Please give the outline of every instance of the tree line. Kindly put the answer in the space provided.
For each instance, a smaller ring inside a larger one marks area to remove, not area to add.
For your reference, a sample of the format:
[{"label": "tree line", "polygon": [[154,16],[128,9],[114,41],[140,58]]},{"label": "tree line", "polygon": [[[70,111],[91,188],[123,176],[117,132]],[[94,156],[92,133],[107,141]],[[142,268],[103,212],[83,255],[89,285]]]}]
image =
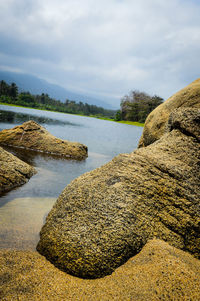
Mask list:
[{"label": "tree line", "polygon": [[66,99],[64,103],[59,100],[56,100],[52,98],[47,94],[42,93],[41,95],[33,95],[29,92],[23,92],[19,93],[19,89],[15,83],[7,84],[3,79],[0,83],[0,102],[5,103],[25,106],[26,107],[37,108],[47,110],[62,112],[67,113],[84,115],[89,116],[104,117],[111,118],[115,118],[116,110],[110,110],[99,107],[95,105],[91,105],[87,103],[79,102],[75,102],[74,100],[70,100]]},{"label": "tree line", "polygon": [[29,107],[55,111],[67,113],[84,115],[89,116],[102,117],[116,120],[117,121],[123,120],[127,121],[131,121],[143,123],[150,112],[163,102],[163,98],[157,95],[151,96],[147,93],[136,90],[132,91],[121,99],[120,110],[110,110],[99,107],[95,105],[89,105],[88,103],[78,102],[71,100],[66,99],[64,103],[59,100],[56,100],[52,98],[47,94],[42,93],[41,95],[33,95],[29,92],[20,92],[19,94],[19,89],[15,83],[8,84],[2,80],[0,82],[0,102],[4,103],[20,105],[27,107]]}]

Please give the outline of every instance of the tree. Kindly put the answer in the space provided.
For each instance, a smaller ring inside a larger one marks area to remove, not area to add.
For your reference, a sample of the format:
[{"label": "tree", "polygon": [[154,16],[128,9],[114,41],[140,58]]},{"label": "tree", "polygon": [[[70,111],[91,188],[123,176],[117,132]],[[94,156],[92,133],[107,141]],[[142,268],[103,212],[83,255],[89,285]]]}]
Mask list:
[{"label": "tree", "polygon": [[3,80],[1,80],[0,85],[0,96],[3,96],[1,95],[5,96],[9,96],[9,85]]},{"label": "tree", "polygon": [[45,94],[43,92],[41,95],[41,103],[44,104],[45,104]]},{"label": "tree", "polygon": [[133,121],[144,122],[148,114],[153,110],[159,105],[162,103],[163,99],[155,94],[153,97],[144,92],[138,91],[139,90],[134,90],[129,93],[129,95],[125,95],[121,100],[121,116],[122,120],[128,120]]},{"label": "tree", "polygon": [[115,117],[115,121],[121,121],[122,119],[122,114],[120,110],[119,109],[116,113]]},{"label": "tree", "polygon": [[18,98],[18,102],[21,104],[26,105],[30,104],[34,104],[34,96],[32,95],[28,92],[22,92],[24,93],[20,93]]},{"label": "tree", "polygon": [[13,100],[17,100],[16,99],[18,95],[18,88],[16,84],[14,83],[12,83],[9,90],[9,95]]}]

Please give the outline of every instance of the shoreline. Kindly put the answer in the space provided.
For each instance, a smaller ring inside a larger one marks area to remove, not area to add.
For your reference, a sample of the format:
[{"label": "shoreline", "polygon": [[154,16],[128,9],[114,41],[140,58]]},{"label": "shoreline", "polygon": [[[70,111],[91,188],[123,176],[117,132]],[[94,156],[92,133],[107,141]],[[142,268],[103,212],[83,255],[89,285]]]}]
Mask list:
[{"label": "shoreline", "polygon": [[86,117],[94,118],[103,120],[112,121],[118,123],[120,123],[130,125],[144,127],[144,123],[141,123],[132,121],[128,121],[120,120],[122,121],[117,121],[113,119],[105,117],[99,117],[94,115],[90,115],[74,114],[69,113],[65,112],[56,111],[52,110],[47,110],[39,108],[35,108],[26,106],[12,104],[4,103],[0,102],[0,105],[2,105],[14,107],[19,107],[23,108],[32,109],[43,111],[52,112],[61,113],[71,115]]}]

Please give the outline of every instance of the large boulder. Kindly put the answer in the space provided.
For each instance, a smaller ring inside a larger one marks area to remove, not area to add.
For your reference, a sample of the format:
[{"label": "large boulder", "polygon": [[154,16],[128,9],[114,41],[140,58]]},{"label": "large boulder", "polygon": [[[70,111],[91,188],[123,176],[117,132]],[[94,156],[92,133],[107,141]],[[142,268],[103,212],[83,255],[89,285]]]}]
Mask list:
[{"label": "large boulder", "polygon": [[57,269],[43,257],[36,252],[9,250],[0,250],[0,300],[61,300],[109,301],[111,300],[124,301],[133,300],[142,301],[146,300],[150,301],[161,300],[188,300],[195,301],[199,300],[200,292],[200,261],[189,254],[175,248],[160,240],[153,240],[148,242],[139,254],[132,258],[125,264],[119,267],[113,274],[100,279],[88,280],[71,276]]},{"label": "large boulder", "polygon": [[27,182],[31,176],[35,174],[37,172],[36,171],[33,167],[26,163],[22,161],[12,154],[6,151],[1,147],[0,148],[0,195],[5,192],[10,190]]},{"label": "large boulder", "polygon": [[73,159],[82,159],[87,157],[87,148],[85,145],[75,142],[71,142],[57,138],[52,135],[43,127],[38,124],[34,121],[31,120],[26,122],[19,126],[17,126],[11,129],[3,130],[0,133],[0,145],[3,145],[22,148],[50,154],[57,155]]},{"label": "large boulder", "polygon": [[162,104],[160,105],[148,115],[144,127],[143,133],[140,139],[138,147],[143,147],[148,145],[159,139],[165,133],[166,129],[166,125],[168,121],[169,116],[172,111],[177,108],[189,107],[200,108],[200,79],[198,79],[193,82],[172,96]]},{"label": "large boulder", "polygon": [[139,252],[148,239],[155,237],[167,241],[175,247],[185,250],[198,257],[200,253],[200,212],[199,208],[200,192],[200,159],[199,155],[200,149],[199,141],[200,131],[200,111],[196,109],[179,109],[170,116],[168,128],[168,133],[155,143],[147,147],[139,149],[130,154],[121,154],[105,165],[95,170],[82,175],[65,188],[50,212],[40,233],[40,240],[37,246],[37,250],[60,269],[73,275],[85,278],[95,278],[104,276],[113,272],[113,270],[122,264],[129,258]]}]

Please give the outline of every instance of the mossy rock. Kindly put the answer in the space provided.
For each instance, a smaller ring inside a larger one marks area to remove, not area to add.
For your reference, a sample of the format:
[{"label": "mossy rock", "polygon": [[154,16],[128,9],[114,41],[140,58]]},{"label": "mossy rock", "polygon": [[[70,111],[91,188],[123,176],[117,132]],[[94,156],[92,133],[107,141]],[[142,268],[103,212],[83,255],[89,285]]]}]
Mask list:
[{"label": "mossy rock", "polygon": [[152,143],[161,138],[161,136],[167,131],[166,127],[170,113],[175,109],[184,107],[199,108],[200,110],[200,79],[198,79],[193,82],[172,96],[162,104],[160,105],[148,115],[147,119],[146,119],[142,135],[139,142],[139,147],[143,147],[148,145]]},{"label": "mossy rock", "polygon": [[112,300],[121,301],[128,301],[133,300],[142,301],[146,300],[150,301],[161,300],[188,300],[195,301],[199,300],[200,292],[200,261],[189,254],[173,247],[161,240],[150,240],[144,247],[139,254],[131,258],[123,265],[116,269],[113,274],[99,279],[87,280],[71,276],[57,269],[41,255],[35,252],[27,251],[5,250],[0,250],[0,299],[5,300],[62,300],[108,301]]},{"label": "mossy rock", "polygon": [[38,152],[61,156],[67,158],[81,160],[87,157],[87,147],[84,145],[77,142],[72,142],[64,140],[57,138],[51,134],[43,127],[38,124],[34,121],[30,120],[22,124],[11,129],[3,130],[0,133],[0,145],[3,145],[13,147],[22,148],[26,150],[30,150]]},{"label": "mossy rock", "polygon": [[154,237],[167,241],[175,247],[185,250],[198,257],[200,253],[200,241],[199,237],[200,229],[199,201],[200,197],[200,160],[199,156],[200,150],[199,140],[200,134],[200,111],[196,109],[180,109],[170,115],[167,133],[155,143],[147,147],[139,149],[130,154],[123,154],[116,157],[110,162],[103,166],[76,179],[66,187],[51,210],[41,231],[37,250],[60,269],[78,277],[89,278],[96,278],[108,275],[134,255],[138,253],[148,240]]}]

